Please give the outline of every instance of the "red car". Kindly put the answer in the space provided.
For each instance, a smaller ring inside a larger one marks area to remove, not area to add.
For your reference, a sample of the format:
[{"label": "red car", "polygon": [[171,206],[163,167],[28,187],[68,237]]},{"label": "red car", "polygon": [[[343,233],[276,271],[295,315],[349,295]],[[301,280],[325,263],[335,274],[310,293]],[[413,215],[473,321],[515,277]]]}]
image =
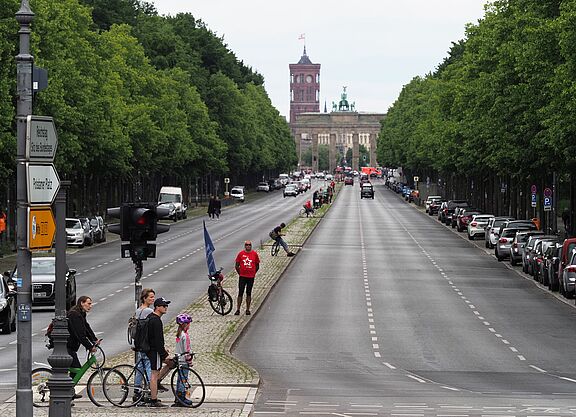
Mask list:
[{"label": "red car", "polygon": [[346,177],[344,181],[344,185],[354,185],[354,181],[353,177]]}]

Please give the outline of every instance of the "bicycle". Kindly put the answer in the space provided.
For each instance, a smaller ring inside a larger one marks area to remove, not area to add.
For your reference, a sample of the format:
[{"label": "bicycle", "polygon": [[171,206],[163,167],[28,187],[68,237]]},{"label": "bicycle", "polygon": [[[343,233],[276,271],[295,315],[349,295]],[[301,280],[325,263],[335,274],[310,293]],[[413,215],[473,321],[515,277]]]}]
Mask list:
[{"label": "bicycle", "polygon": [[[150,384],[147,375],[138,368],[138,366],[142,360],[141,358],[136,365],[118,365],[110,369],[105,375],[103,387],[104,394],[108,401],[115,406],[122,408],[129,408],[137,405],[144,399],[146,394],[150,395]],[[194,408],[198,407],[204,402],[205,396],[205,386],[199,374],[188,365],[182,365],[177,362],[180,355],[176,354],[172,360],[176,367],[173,372],[171,378],[171,388],[176,400],[184,406]],[[186,392],[186,396],[182,397],[178,396],[178,383]],[[134,383],[138,379],[142,381],[142,385]],[[188,353],[193,357],[195,353]]]},{"label": "bicycle", "polygon": [[223,274],[221,273],[222,267],[213,274],[209,274],[208,276],[211,282],[208,289],[208,300],[212,309],[217,313],[221,315],[226,315],[231,312],[233,305],[233,301],[231,296],[222,286],[222,282],[224,278]]},{"label": "bicycle", "polygon": [[[103,406],[106,400],[102,395],[102,390],[104,378],[104,364],[106,359],[103,351],[99,345],[96,345],[96,352],[87,351],[87,360],[81,368],[69,368],[69,372],[76,373],[72,381],[75,387],[90,368],[95,370],[88,379],[86,386],[86,390],[89,398],[94,405],[99,406]],[[33,369],[31,374],[33,407],[48,407],[50,403],[50,389],[48,385],[48,381],[53,373],[52,369],[46,364],[36,363],[44,366]]]},{"label": "bicycle", "polygon": [[275,240],[271,247],[271,256],[275,256],[279,253],[280,249],[280,245],[281,246],[278,240]]}]

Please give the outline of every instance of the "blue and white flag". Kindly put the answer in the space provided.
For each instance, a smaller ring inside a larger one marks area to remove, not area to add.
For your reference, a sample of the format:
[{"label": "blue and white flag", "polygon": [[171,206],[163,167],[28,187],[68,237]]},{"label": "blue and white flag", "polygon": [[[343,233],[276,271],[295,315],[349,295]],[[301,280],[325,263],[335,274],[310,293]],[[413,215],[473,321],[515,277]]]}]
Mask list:
[{"label": "blue and white flag", "polygon": [[207,230],[204,222],[203,221],[204,231],[204,236],[205,248],[206,258],[209,274],[212,275],[216,272],[216,266],[213,254],[215,248],[213,244],[210,236]]}]

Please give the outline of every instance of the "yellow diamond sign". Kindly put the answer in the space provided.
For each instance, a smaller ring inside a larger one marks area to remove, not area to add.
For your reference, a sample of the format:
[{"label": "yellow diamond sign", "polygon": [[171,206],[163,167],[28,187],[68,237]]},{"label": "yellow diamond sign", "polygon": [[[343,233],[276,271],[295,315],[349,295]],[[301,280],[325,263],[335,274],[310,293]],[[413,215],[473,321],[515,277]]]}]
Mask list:
[{"label": "yellow diamond sign", "polygon": [[31,250],[48,250],[52,248],[56,229],[55,220],[50,206],[43,206],[39,207],[32,207],[28,208],[28,248]]}]

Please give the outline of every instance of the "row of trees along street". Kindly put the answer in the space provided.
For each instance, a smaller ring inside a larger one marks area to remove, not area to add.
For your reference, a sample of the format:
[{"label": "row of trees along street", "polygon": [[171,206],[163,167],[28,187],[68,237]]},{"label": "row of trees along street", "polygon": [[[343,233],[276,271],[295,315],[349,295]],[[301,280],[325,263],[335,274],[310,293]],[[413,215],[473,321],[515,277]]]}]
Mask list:
[{"label": "row of trees along street", "polygon": [[[193,202],[197,193],[205,195],[214,192],[216,180],[223,192],[223,177],[230,177],[232,184],[252,185],[264,176],[273,175],[297,164],[295,148],[287,122],[272,105],[263,85],[263,77],[237,58],[222,39],[191,13],[160,17],[152,5],[138,0],[32,0],[31,6],[35,16],[32,26],[32,52],[37,66],[48,70],[48,88],[36,95],[34,101],[34,114],[53,116],[58,131],[59,145],[55,163],[60,177],[72,181],[67,211],[72,215],[104,213],[105,208],[136,199],[155,201],[161,185],[181,185],[186,199]],[[4,208],[9,201],[8,214],[14,213],[16,140],[15,106],[16,68],[14,58],[18,51],[18,27],[15,17],[21,0],[0,0],[0,207]]]},{"label": "row of trees along street", "polygon": [[467,26],[465,39],[453,44],[447,56],[435,71],[425,76],[415,78],[405,86],[383,121],[378,143],[378,161],[385,166],[402,166],[406,177],[430,178],[432,184],[440,184],[446,198],[468,198],[472,204],[488,212],[531,218],[535,214],[531,206],[531,184],[537,185],[539,199],[537,216],[545,221],[542,202],[544,187],[553,188],[555,176],[557,197],[554,203],[557,216],[567,207],[570,211],[573,225],[576,203],[576,54],[576,0],[496,0],[487,5],[484,17],[478,23]]}]

